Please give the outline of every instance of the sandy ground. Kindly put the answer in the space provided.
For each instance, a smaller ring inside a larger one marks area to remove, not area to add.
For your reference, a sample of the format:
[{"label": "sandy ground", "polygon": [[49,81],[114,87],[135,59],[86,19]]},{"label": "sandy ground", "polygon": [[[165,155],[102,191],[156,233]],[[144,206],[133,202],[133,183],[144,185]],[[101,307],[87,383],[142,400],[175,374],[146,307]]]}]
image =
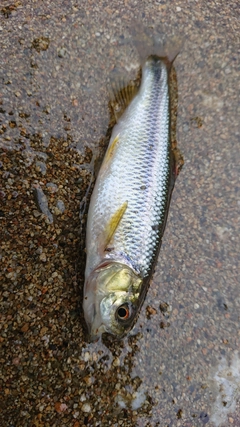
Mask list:
[{"label": "sandy ground", "polygon": [[[240,355],[239,236],[239,163],[239,3],[235,1],[151,1],[118,0],[20,1],[12,2],[0,0],[0,131],[1,309],[1,374],[0,423],[2,427],[95,426],[159,426],[163,427],[240,426]],[[108,127],[108,117],[106,82],[114,67],[135,65],[124,28],[136,17],[150,27],[160,25],[166,34],[178,33],[185,36],[185,46],[175,62],[178,80],[178,142],[185,159],[185,164],[174,189],[167,226],[157,267],[144,305],[137,323],[130,336],[119,342],[88,343],[81,308],[84,261],[83,243],[79,215],[80,206],[91,178],[89,163],[99,147]]]}]

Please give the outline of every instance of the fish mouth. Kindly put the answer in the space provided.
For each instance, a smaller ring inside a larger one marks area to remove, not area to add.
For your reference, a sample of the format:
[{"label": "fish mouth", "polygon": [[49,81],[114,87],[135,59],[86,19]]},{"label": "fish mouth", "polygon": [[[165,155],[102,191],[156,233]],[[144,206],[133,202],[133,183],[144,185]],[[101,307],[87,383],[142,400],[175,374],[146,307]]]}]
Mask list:
[{"label": "fish mouth", "polygon": [[105,325],[103,323],[99,323],[99,320],[95,318],[93,323],[89,329],[89,338],[90,342],[94,342],[99,340],[103,333],[107,332]]}]

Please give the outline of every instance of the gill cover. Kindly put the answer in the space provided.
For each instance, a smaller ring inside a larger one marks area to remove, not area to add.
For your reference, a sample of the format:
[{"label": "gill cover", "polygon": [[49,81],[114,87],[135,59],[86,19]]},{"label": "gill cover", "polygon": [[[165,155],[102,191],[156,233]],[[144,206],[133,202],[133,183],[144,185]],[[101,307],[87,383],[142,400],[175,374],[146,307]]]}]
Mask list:
[{"label": "gill cover", "polygon": [[84,308],[85,319],[88,326],[89,332],[92,340],[97,338],[104,332],[120,336],[124,335],[130,328],[137,312],[139,295],[142,283],[142,279],[128,266],[117,262],[105,262],[92,272],[87,281],[85,289]]}]

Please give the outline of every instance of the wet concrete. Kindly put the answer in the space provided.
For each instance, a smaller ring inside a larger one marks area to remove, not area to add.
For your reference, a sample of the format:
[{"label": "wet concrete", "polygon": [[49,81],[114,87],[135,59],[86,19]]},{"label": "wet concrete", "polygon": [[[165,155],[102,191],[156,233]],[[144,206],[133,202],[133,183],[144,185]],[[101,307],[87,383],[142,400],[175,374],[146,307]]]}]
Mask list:
[{"label": "wet concrete", "polygon": [[[6,426],[137,426],[240,426],[240,346],[239,319],[240,308],[239,285],[239,148],[239,71],[237,57],[239,45],[239,14],[237,2],[156,2],[60,1],[51,2],[0,2],[0,139],[1,291],[1,425]],[[85,215],[80,221],[79,212],[91,179],[90,163],[93,155],[103,146],[109,120],[106,84],[112,69],[126,66],[134,71],[137,56],[129,45],[126,28],[134,17],[142,20],[148,27],[160,25],[166,34],[179,33],[185,35],[185,46],[175,63],[179,90],[177,137],[186,162],[174,189],[167,226],[156,270],[144,305],[136,325],[130,335],[121,342],[88,343],[83,318],[81,304],[84,267],[83,237]],[[45,204],[36,203],[37,191]]]}]

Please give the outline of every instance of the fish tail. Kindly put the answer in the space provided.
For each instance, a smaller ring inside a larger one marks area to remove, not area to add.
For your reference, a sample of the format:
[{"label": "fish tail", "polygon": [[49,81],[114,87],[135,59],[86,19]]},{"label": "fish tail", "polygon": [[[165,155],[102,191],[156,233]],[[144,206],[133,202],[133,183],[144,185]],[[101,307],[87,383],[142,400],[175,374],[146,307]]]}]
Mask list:
[{"label": "fish tail", "polygon": [[183,38],[178,35],[173,35],[167,39],[163,32],[164,31],[159,30],[154,32],[148,28],[143,26],[139,21],[133,20],[129,29],[129,30],[133,44],[137,50],[140,57],[141,65],[143,65],[149,56],[157,57],[163,60],[170,69],[171,65],[176,57],[179,53],[183,45]]}]

